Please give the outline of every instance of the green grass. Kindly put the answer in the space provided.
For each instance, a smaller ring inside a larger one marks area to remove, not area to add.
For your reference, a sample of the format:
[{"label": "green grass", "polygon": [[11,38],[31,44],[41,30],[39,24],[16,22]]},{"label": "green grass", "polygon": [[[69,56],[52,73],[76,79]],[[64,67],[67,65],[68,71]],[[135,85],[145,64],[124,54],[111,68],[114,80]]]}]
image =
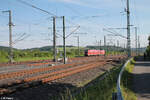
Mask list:
[{"label": "green grass", "polygon": [[52,57],[22,57],[24,58],[19,58],[15,59],[16,62],[25,61],[29,61],[42,60],[52,59]]},{"label": "green grass", "polygon": [[135,62],[133,58],[127,65],[123,74],[122,79],[121,87],[122,89],[124,100],[137,100],[137,98],[135,94],[132,90],[133,75],[132,72],[133,72],[134,64]]},{"label": "green grass", "polygon": [[106,55],[125,55],[126,53],[126,52],[114,51],[108,51],[107,50]]},{"label": "green grass", "polygon": [[2,58],[1,56],[0,61],[0,63],[6,63],[10,60],[7,58]]},{"label": "green grass", "polygon": [[[26,61],[30,61],[43,60],[52,59],[52,57],[23,57],[21,58],[15,58],[14,61],[17,62]],[[0,58],[0,63],[5,63],[9,62],[9,59],[7,58]]]}]

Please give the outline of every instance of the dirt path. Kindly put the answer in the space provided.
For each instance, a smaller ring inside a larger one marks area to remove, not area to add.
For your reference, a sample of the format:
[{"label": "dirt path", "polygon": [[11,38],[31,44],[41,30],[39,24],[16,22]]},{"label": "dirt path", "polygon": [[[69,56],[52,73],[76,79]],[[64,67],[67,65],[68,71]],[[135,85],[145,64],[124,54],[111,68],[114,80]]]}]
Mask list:
[{"label": "dirt path", "polygon": [[136,94],[137,94],[138,100],[150,100],[150,61],[137,61],[135,65],[134,72],[133,70],[134,78],[134,85],[133,87]]}]

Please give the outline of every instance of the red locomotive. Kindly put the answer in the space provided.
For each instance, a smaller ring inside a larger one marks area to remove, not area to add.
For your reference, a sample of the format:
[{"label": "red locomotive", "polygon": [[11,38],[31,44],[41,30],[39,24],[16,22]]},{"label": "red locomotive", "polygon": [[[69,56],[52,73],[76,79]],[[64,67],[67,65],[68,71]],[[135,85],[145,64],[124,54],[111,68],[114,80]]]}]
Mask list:
[{"label": "red locomotive", "polygon": [[105,50],[86,50],[85,52],[85,56],[92,56],[101,55],[105,55]]}]

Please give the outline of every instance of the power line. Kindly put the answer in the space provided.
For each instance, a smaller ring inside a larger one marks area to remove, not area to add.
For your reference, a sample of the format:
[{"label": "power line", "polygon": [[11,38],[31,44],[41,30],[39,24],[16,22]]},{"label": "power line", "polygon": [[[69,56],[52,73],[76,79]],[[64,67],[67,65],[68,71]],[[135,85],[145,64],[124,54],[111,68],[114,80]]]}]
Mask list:
[{"label": "power line", "polygon": [[19,42],[24,40],[30,36],[28,33],[28,35],[25,33],[24,33],[20,35],[17,39],[13,41],[13,44],[15,44]]},{"label": "power line", "polygon": [[38,10],[51,15],[56,16],[56,15],[48,11],[42,9],[32,4],[26,2],[22,0],[15,0],[21,3],[31,7]]},{"label": "power line", "polygon": [[111,28],[105,29],[106,28],[102,29],[107,32],[112,33],[107,35],[112,36],[119,36],[123,38],[127,39],[127,37],[120,34],[115,31],[114,32],[109,30],[107,30]]},{"label": "power line", "polygon": [[138,32],[139,33],[141,33],[141,31],[139,27],[142,27],[140,23],[139,17],[138,14],[139,16],[137,9],[137,8],[136,4],[137,6],[136,1],[133,1],[133,6],[134,14],[133,14],[135,18],[135,24],[137,24]]},{"label": "power line", "polygon": [[121,0],[122,5],[124,10],[126,9],[126,5],[124,0]]},{"label": "power line", "polygon": [[[26,2],[22,0],[16,0],[19,2],[33,8],[43,12],[50,15],[56,16],[56,15],[48,11],[42,9],[32,4]],[[76,24],[75,23],[69,20],[65,20],[68,22],[72,24]],[[97,16],[93,16],[91,17],[95,17]],[[79,26],[79,25],[78,24],[78,26]]]},{"label": "power line", "polygon": [[73,8],[65,4],[64,8],[65,6],[67,8],[78,15],[82,15],[80,16],[84,15],[82,14],[77,10],[76,10]]},{"label": "power line", "polygon": [[[26,5],[38,10],[48,14],[52,15],[56,17],[56,15],[48,11],[42,9],[32,4],[26,2],[22,0],[16,0],[19,2]],[[67,19],[65,20],[68,21],[70,23],[75,25],[75,24],[75,23]],[[77,23],[76,25],[79,26]]]},{"label": "power line", "polygon": [[[28,6],[38,10],[51,15],[53,16],[57,16],[56,15],[48,11],[42,9],[32,4],[26,2],[22,0],[15,0],[17,1]],[[74,23],[68,20],[67,19],[68,22],[74,24]],[[78,26],[79,26],[79,25],[78,24]]]},{"label": "power line", "polygon": [[[65,7],[70,9],[68,10],[70,10],[77,14],[78,15],[80,15],[80,17],[84,17],[87,21],[87,18],[91,18],[100,17],[99,15],[97,16],[98,15],[94,16],[85,16],[82,14],[77,10],[76,10],[73,8],[67,5]],[[71,21],[66,19],[66,21],[67,21],[72,24],[76,24],[74,23]],[[94,22],[88,21],[88,22],[96,24],[99,26],[100,25]],[[80,25],[77,24],[79,27]],[[76,15],[76,17],[77,17],[77,16]],[[86,28],[86,30],[87,30],[87,29]],[[92,33],[92,32],[91,31],[91,33]]]},{"label": "power line", "polygon": [[[33,8],[43,12],[51,15],[56,16],[56,15],[48,11],[42,9],[32,4],[26,2],[22,0],[16,0],[19,2]],[[67,19],[65,20],[69,23],[70,23],[74,25],[80,26],[80,25],[73,22]],[[70,7],[69,6],[69,8],[70,8]]]}]

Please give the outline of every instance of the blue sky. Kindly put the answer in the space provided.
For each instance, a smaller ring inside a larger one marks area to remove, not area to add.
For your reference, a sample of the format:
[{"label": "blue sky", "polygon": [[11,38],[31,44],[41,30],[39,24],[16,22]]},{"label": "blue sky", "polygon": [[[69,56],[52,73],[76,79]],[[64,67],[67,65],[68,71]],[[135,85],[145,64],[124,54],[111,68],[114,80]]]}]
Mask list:
[{"label": "blue sky", "polygon": [[[81,28],[77,30],[76,33],[88,33],[86,34],[80,34],[80,46],[92,45],[96,45],[96,41],[103,40],[104,35],[106,35],[109,45],[113,45],[119,40],[122,47],[126,42],[126,40],[119,37],[112,37],[108,35],[107,36],[108,32],[103,31],[103,28],[119,28],[126,27],[126,13],[123,11],[126,6],[126,0],[25,0],[25,1],[38,7],[48,11],[58,16],[65,16],[66,20],[66,26],[70,28],[66,28],[66,34],[68,34],[75,29],[79,24]],[[52,45],[52,41],[49,39],[52,39],[52,15],[49,15],[38,10],[28,6],[21,3],[16,0],[0,0],[0,44],[4,46],[8,46],[8,13],[2,13],[1,11],[8,10],[12,10],[12,20],[15,25],[13,28],[13,40],[16,40],[19,36],[19,34],[25,33],[30,36],[26,39],[15,44],[14,43],[14,47],[19,48],[28,48],[45,46]],[[147,38],[150,32],[149,31],[150,21],[149,23],[150,13],[150,5],[149,7],[150,1],[148,0],[130,0],[131,14],[131,24],[138,27],[138,35],[140,36],[141,46],[147,46]],[[77,35],[71,35],[66,41],[68,45],[77,45],[77,39],[74,37]],[[56,19],[57,33],[62,34],[62,20],[61,18]],[[135,40],[134,29],[132,26],[131,30],[132,46],[133,48],[135,45]],[[57,45],[62,45],[62,37],[58,36],[57,41]],[[126,30],[114,30],[123,35],[126,36]]]}]

